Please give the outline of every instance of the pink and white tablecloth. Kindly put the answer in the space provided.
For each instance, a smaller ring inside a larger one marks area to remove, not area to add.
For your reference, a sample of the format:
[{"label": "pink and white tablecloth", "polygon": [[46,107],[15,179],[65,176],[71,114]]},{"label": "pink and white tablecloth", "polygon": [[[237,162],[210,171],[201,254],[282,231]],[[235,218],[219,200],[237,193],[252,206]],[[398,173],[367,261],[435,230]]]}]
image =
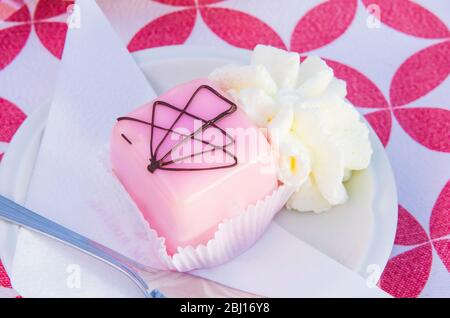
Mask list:
[{"label": "pink and white tablecloth", "polygon": [[[399,219],[395,245],[389,262],[380,280],[380,287],[397,297],[450,297],[450,78],[450,1],[439,0],[230,0],[97,0],[130,52],[158,46],[179,44],[190,45],[233,46],[251,49],[259,42],[299,52],[304,55],[315,54],[327,59],[338,77],[347,80],[349,97],[374,128],[388,152],[397,182],[399,201]],[[39,106],[51,99],[63,50],[67,24],[67,15],[73,12],[73,0],[0,0],[0,159],[21,123]],[[8,277],[0,263],[0,297],[14,297]],[[75,23],[82,27],[82,11]]]}]

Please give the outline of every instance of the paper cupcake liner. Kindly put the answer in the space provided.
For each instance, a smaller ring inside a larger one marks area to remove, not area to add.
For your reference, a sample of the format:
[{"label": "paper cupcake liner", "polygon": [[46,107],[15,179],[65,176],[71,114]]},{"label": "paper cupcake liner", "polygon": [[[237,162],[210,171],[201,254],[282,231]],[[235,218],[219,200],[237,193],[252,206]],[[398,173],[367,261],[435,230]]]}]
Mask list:
[{"label": "paper cupcake liner", "polygon": [[228,219],[219,224],[218,228],[213,238],[204,245],[200,245],[195,248],[191,246],[178,249],[177,253],[170,258],[170,267],[178,271],[183,272],[201,268],[213,267],[224,263],[237,256],[252,246],[261,236],[266,230],[276,213],[280,211],[291,195],[294,191],[292,187],[286,185],[282,185],[270,195],[249,207],[243,212],[230,219]]},{"label": "paper cupcake liner", "polygon": [[[179,247],[177,251],[174,255],[170,256],[167,251],[164,237],[158,235],[157,231],[151,228],[151,224],[147,222],[139,211],[139,218],[145,225],[147,229],[146,240],[146,248],[152,249],[149,254],[159,257],[159,263],[163,264],[163,267],[168,270],[183,272],[220,265],[232,259],[251,247],[261,236],[265,231],[274,217],[282,208],[296,189],[289,185],[281,185],[269,195],[254,204],[250,205],[246,210],[232,218],[222,221],[218,226],[217,230],[214,235],[207,243],[196,246]],[[111,175],[111,182],[117,182],[120,186],[120,190],[127,194],[127,200],[133,200],[129,196],[126,190],[115,176],[109,163],[107,149],[103,149],[100,160],[107,173]],[[116,197],[118,192],[114,192]]]}]

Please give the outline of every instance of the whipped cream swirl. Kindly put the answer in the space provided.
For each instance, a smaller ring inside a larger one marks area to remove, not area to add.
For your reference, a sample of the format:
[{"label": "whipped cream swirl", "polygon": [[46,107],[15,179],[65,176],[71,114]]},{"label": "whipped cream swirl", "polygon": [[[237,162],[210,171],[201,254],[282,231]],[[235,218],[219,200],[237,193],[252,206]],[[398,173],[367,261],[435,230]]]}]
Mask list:
[{"label": "whipped cream swirl", "polygon": [[333,205],[345,203],[348,197],[344,184],[351,176],[352,171],[368,168],[372,151],[369,139],[369,130],[354,107],[345,99],[347,92],[345,82],[334,77],[334,72],[323,60],[316,56],[309,56],[302,63],[298,54],[267,46],[257,45],[253,52],[250,65],[238,66],[227,66],[214,70],[209,77],[231,96],[257,126],[268,129],[268,137],[278,156],[278,179],[284,183],[295,186],[297,190],[291,197],[287,204],[288,208],[293,210],[321,212],[329,210]]}]

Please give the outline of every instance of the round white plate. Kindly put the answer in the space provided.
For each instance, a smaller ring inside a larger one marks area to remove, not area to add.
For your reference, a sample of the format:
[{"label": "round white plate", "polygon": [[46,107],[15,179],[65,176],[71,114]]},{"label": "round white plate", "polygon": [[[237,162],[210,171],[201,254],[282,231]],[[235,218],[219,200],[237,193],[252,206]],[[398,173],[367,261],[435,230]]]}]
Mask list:
[{"label": "round white plate", "polygon": [[[372,130],[370,136],[374,151],[370,167],[364,171],[355,173],[347,184],[350,199],[346,204],[335,207],[332,211],[323,214],[301,213],[282,211],[276,216],[276,222],[290,232],[356,272],[364,275],[368,266],[374,264],[382,270],[387,262],[393,244],[397,221],[397,202],[394,178],[384,148]],[[247,62],[249,58],[249,51],[237,49],[219,49],[208,47],[171,46],[146,50],[133,54],[136,61],[158,94],[162,93],[173,86],[192,79],[205,76],[216,67],[231,63],[238,64]],[[29,182],[31,178],[50,104],[48,102],[27,118],[12,140],[0,166],[0,193],[19,202],[25,202]],[[8,271],[12,263],[19,227],[0,221],[0,257]]]}]

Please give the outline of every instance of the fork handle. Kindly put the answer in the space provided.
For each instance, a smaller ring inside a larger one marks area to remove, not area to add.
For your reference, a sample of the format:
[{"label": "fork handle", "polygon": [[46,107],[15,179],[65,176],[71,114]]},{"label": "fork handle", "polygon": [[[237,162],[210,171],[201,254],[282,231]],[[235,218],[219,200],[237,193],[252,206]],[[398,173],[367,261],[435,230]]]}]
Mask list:
[{"label": "fork handle", "polygon": [[42,216],[24,207],[5,197],[0,195],[0,218],[19,225],[57,240],[67,245],[90,255],[114,267],[127,276],[137,285],[145,297],[150,298],[160,298],[165,296],[156,289],[151,289],[143,278],[139,275],[135,269],[148,270],[146,266],[139,263],[103,245],[77,233]]}]

